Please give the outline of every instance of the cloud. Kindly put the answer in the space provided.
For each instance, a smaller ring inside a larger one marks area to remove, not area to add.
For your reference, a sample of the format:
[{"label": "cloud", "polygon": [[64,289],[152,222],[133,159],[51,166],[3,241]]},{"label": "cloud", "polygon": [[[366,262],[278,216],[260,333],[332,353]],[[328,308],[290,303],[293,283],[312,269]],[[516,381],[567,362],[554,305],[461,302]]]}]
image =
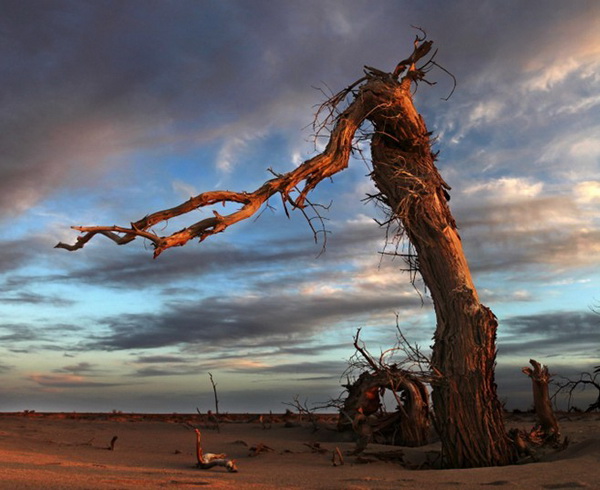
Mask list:
[{"label": "cloud", "polygon": [[100,388],[120,386],[120,383],[113,383],[92,381],[83,376],[72,374],[30,374],[27,379],[47,389],[57,389],[74,388],[78,389],[95,388]]},{"label": "cloud", "polygon": [[182,199],[186,200],[198,194],[199,193],[194,186],[189,183],[177,179],[172,182],[172,188]]},{"label": "cloud", "polygon": [[0,328],[6,332],[4,335],[0,335],[0,340],[4,342],[20,342],[34,340],[40,340],[44,338],[44,335],[39,332],[34,328],[26,324],[10,324],[6,323],[0,326]]},{"label": "cloud", "polygon": [[600,181],[583,181],[575,185],[574,190],[575,198],[579,203],[586,204],[600,204]]},{"label": "cloud", "polygon": [[0,374],[4,374],[10,372],[12,369],[13,371],[14,366],[2,363],[0,363]]},{"label": "cloud", "polygon": [[231,173],[240,162],[242,155],[248,148],[252,141],[260,138],[266,134],[265,130],[251,132],[253,133],[248,132],[227,138],[218,153],[216,161],[216,167],[222,172],[227,173]]},{"label": "cloud", "polygon": [[87,362],[81,362],[74,365],[68,365],[61,368],[56,369],[52,372],[59,373],[68,373],[78,375],[81,373],[93,373],[98,371],[95,365]]},{"label": "cloud", "polygon": [[528,179],[504,178],[483,183],[479,182],[466,187],[462,194],[466,197],[454,209],[460,231],[472,268],[478,271],[507,271],[552,265],[559,271],[594,266],[599,249],[597,240],[600,236],[600,223],[597,218],[594,202],[594,183],[584,182],[558,194],[553,190],[544,193],[542,183]]},{"label": "cloud", "polygon": [[[600,143],[595,136],[600,129],[600,125],[595,120],[584,118],[589,121],[589,126],[570,131],[566,130],[558,134],[544,145],[543,149],[537,157],[537,161],[547,169],[556,173],[559,179],[577,183],[594,178],[600,178],[597,164],[600,157]],[[575,166],[568,164],[575,162]]]},{"label": "cloud", "polygon": [[513,202],[525,199],[530,199],[539,196],[543,189],[543,182],[531,182],[528,178],[502,177],[504,178],[495,179],[485,182],[474,183],[463,188],[462,192],[466,195],[472,198],[482,199],[487,201],[500,202]]},{"label": "cloud", "polygon": [[502,320],[503,337],[499,342],[499,351],[501,355],[508,355],[523,354],[534,358],[559,356],[564,357],[590,359],[596,359],[600,353],[600,316],[591,312],[556,311],[529,315],[519,315]]},{"label": "cloud", "polygon": [[[215,142],[222,147],[215,164],[225,170],[236,165],[234,157],[251,139],[270,133],[299,132],[311,119],[312,107],[317,101],[312,86],[324,81],[331,87],[342,87],[360,76],[363,63],[390,70],[411,44],[413,20],[427,28],[443,50],[443,64],[459,75],[462,84],[487,90],[487,84],[515,81],[549,90],[576,73],[585,80],[593,80],[588,61],[597,59],[591,40],[597,38],[592,7],[577,9],[553,1],[546,15],[536,8],[520,6],[521,19],[514,19],[514,6],[488,4],[475,15],[467,5],[437,6],[412,6],[388,1],[375,11],[363,2],[309,1],[302,5],[228,2],[226,12],[220,4],[200,7],[194,2],[179,2],[176,8],[158,3],[128,2],[127,6],[111,1],[96,5],[57,1],[46,5],[24,6],[15,1],[3,12],[2,27],[6,40],[0,53],[7,62],[1,76],[8,98],[0,113],[0,148],[4,154],[1,209],[8,215],[23,212],[59,189],[91,186],[108,169],[122,166],[137,153],[170,144],[172,150],[202,142]],[[472,97],[478,101],[466,111],[471,121],[490,123],[516,105],[496,98]],[[571,41],[566,49],[561,36],[550,35],[560,29]],[[511,22],[511,36],[499,26]],[[466,26],[460,33],[449,26],[458,24]],[[389,43],[389,32],[394,32],[398,40]],[[487,41],[473,44],[473,35]],[[134,177],[122,187],[132,186]],[[137,18],[133,29],[130,18]]]},{"label": "cloud", "polygon": [[179,356],[171,355],[154,355],[150,356],[141,356],[133,362],[137,363],[141,363],[152,364],[156,363],[160,364],[165,363],[186,363],[191,362],[187,359],[183,358]]},{"label": "cloud", "polygon": [[[289,286],[303,284],[305,288],[332,286],[333,282],[324,277],[333,273],[348,260],[365,253],[377,259],[377,251],[383,247],[385,234],[372,220],[346,221],[342,219],[331,223],[327,252],[316,259],[322,245],[313,243],[309,227],[300,223],[301,216],[294,216],[301,228],[293,227],[281,211],[272,216],[265,216],[253,223],[247,222],[244,226],[259,230],[250,242],[234,228],[226,231],[227,239],[212,237],[202,244],[190,243],[186,248],[175,248],[163,254],[156,260],[152,259],[151,251],[135,244],[126,249],[119,249],[117,253],[110,253],[112,244],[101,243],[63,259],[64,268],[61,275],[20,276],[16,274],[7,279],[6,286],[12,290],[30,285],[52,282],[70,284],[74,282],[85,285],[133,289],[163,289],[165,295],[188,296],[209,286],[214,287],[224,281],[241,281],[248,287],[281,289],[287,281]],[[290,271],[289,263],[297,264],[299,270]],[[279,231],[286,225],[285,234]],[[64,251],[54,251],[64,256]]]},{"label": "cloud", "polygon": [[582,63],[571,57],[554,64],[552,64],[543,68],[529,79],[527,83],[526,89],[529,90],[549,91],[557,85],[562,83],[582,68]]},{"label": "cloud", "polygon": [[415,306],[419,303],[417,298],[400,298],[396,296],[364,295],[342,293],[336,296],[307,296],[271,294],[267,296],[253,295],[242,297],[210,297],[194,302],[169,304],[161,314],[128,314],[102,320],[111,333],[104,336],[93,336],[88,342],[89,348],[115,349],[151,348],[184,344],[208,345],[212,349],[225,346],[236,346],[239,350],[246,343],[268,339],[274,345],[278,345],[286,339],[307,339],[317,332],[341,322],[367,317],[378,312],[391,312],[403,306]]},{"label": "cloud", "polygon": [[70,299],[62,297],[50,295],[46,295],[24,291],[20,291],[9,295],[0,296],[0,303],[13,304],[28,304],[35,305],[46,304],[58,307],[65,307],[72,306],[76,302]]},{"label": "cloud", "polygon": [[[2,72],[3,88],[8,96],[0,112],[0,144],[3,176],[0,208],[6,217],[22,213],[61,188],[91,187],[96,177],[132,158],[133,153],[167,144],[189,144],[195,140],[225,139],[219,166],[228,169],[241,146],[268,127],[292,123],[297,127],[304,125],[315,99],[310,87],[344,50],[337,49],[352,36],[340,27],[348,14],[336,4],[313,2],[309,5],[278,8],[262,3],[229,2],[226,13],[220,5],[199,6],[194,2],[181,2],[176,8],[158,3],[149,5],[144,2],[85,4],[58,1],[47,5],[24,6],[15,1],[5,9],[1,22],[5,40],[0,54],[6,62]],[[321,41],[296,27],[299,18],[322,20],[313,27],[328,37],[329,49],[319,57],[311,54]],[[288,110],[291,101],[305,101],[306,112]],[[364,8],[350,5],[346,9],[360,12]],[[346,62],[354,59],[349,53],[343,57]],[[288,41],[283,43],[281,33],[285,31]],[[137,19],[134,30],[130,18]]]},{"label": "cloud", "polygon": [[38,255],[43,253],[45,246],[44,241],[38,236],[32,236],[20,239],[5,239],[0,241],[3,252],[0,256],[0,275],[19,269],[33,262]]},{"label": "cloud", "polygon": [[133,247],[128,250],[119,250],[119,254],[111,254],[99,247],[87,255],[82,266],[82,257],[72,257],[75,269],[70,274],[54,280],[74,281],[95,285],[131,288],[153,288],[159,286],[167,286],[171,287],[179,282],[193,279],[201,286],[201,278],[211,274],[222,274],[245,275],[249,268],[273,266],[295,260],[314,258],[314,250],[309,246],[294,243],[293,238],[285,238],[278,248],[271,247],[267,248],[257,244],[250,250],[244,248],[243,244],[227,243],[204,243],[200,245],[190,243],[185,249],[174,249],[164,254],[157,260],[152,259],[151,251]]},{"label": "cloud", "polygon": [[[303,358],[324,355],[341,348],[339,343],[323,343],[318,339],[309,339],[303,340],[299,339],[297,343],[293,343],[291,338],[289,343],[281,342],[272,344],[267,341],[263,342],[252,341],[241,343],[238,349],[227,349],[209,353],[202,365],[203,370],[213,369],[223,365],[223,361],[232,360],[240,360],[247,361],[250,356],[254,359],[262,359],[266,362],[273,362],[269,359],[279,358],[280,359],[289,359],[294,356]],[[185,345],[181,347],[181,351],[187,355],[196,359],[200,356],[207,354],[203,345]],[[229,362],[228,366],[231,368],[234,364]],[[238,362],[237,366],[242,366]]]},{"label": "cloud", "polygon": [[137,377],[154,377],[173,376],[198,375],[199,371],[196,367],[191,367],[171,366],[162,368],[150,367],[141,368],[135,371],[132,376]]},{"label": "cloud", "polygon": [[342,361],[330,361],[312,362],[309,361],[305,362],[277,364],[266,366],[247,367],[240,369],[236,369],[232,372],[238,372],[264,374],[268,373],[285,375],[296,374],[301,376],[308,374],[319,374],[338,377],[339,378],[348,366],[346,362]]}]

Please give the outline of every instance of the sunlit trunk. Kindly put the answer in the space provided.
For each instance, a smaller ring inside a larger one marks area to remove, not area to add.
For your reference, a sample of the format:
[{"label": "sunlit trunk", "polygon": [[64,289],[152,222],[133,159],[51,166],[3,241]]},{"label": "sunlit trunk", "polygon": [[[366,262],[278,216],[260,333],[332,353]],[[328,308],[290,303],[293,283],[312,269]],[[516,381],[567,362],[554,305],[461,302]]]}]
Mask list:
[{"label": "sunlit trunk", "polygon": [[442,442],[444,465],[455,468],[502,465],[514,462],[514,452],[505,431],[501,405],[497,399],[494,372],[496,351],[495,344],[497,322],[492,312],[480,303],[451,213],[447,204],[445,185],[435,166],[428,132],[424,122],[413,106],[409,83],[381,83],[381,91],[377,93],[381,110],[374,112],[370,118],[376,128],[372,143],[373,178],[381,194],[380,198],[400,221],[418,256],[417,268],[429,290],[434,303],[437,322],[432,355],[432,370],[441,377],[434,385],[432,394],[435,424]]}]

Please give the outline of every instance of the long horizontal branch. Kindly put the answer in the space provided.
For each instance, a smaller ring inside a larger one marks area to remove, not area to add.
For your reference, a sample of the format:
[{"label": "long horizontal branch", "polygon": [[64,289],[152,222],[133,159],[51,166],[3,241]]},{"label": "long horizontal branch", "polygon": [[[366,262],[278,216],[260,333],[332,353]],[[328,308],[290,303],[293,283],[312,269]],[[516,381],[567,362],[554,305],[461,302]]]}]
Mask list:
[{"label": "long horizontal branch", "polygon": [[[320,154],[306,161],[295,169],[266,182],[252,193],[227,191],[213,191],[202,193],[175,207],[158,211],[132,223],[130,227],[114,226],[75,226],[71,228],[82,232],[74,244],[58,243],[55,247],[72,251],[80,249],[96,235],[102,235],[123,246],[138,237],[146,238],[153,243],[155,258],[168,248],[185,245],[190,239],[197,238],[201,241],[212,235],[222,232],[228,227],[255,214],[269,198],[276,194],[280,194],[284,200],[291,203],[295,207],[304,208],[307,196],[321,181],[339,172],[347,167],[352,147],[352,141],[355,133],[368,114],[370,109],[363,99],[356,99],[338,117],[325,150]],[[235,203],[243,205],[236,211],[224,216],[213,210],[213,215],[167,236],[160,236],[149,230],[157,224],[200,208],[219,203]],[[305,185],[294,200],[290,195],[303,181]]]},{"label": "long horizontal branch", "polygon": [[[327,145],[322,153],[306,161],[295,169],[266,182],[252,193],[228,191],[218,191],[204,192],[173,208],[158,211],[130,224],[130,227],[114,226],[75,226],[71,228],[81,232],[74,244],[59,243],[54,247],[74,251],[80,249],[96,235],[103,235],[119,245],[127,244],[139,237],[147,239],[153,244],[155,258],[168,248],[185,245],[189,240],[197,238],[201,241],[212,235],[222,232],[233,224],[253,216],[273,195],[280,194],[284,202],[289,202],[295,208],[304,208],[309,193],[323,180],[334,175],[347,167],[355,133],[363,122],[381,107],[375,103],[378,83],[383,80],[398,82],[399,74],[408,69],[398,84],[407,91],[412,82],[423,78],[423,71],[416,67],[416,62],[423,58],[431,50],[431,42],[417,36],[411,56],[401,62],[391,75],[367,66],[366,75],[328,100],[321,108],[328,107],[331,112],[326,121],[330,119],[338,104],[357,86],[366,81],[358,90],[358,94],[345,110],[335,118],[335,124]],[[167,236],[159,236],[151,229],[157,224],[188,213],[194,210],[220,203],[234,203],[242,205],[238,210],[224,216],[213,210],[213,216],[206,218]],[[290,196],[293,191],[299,192],[295,200]]]}]

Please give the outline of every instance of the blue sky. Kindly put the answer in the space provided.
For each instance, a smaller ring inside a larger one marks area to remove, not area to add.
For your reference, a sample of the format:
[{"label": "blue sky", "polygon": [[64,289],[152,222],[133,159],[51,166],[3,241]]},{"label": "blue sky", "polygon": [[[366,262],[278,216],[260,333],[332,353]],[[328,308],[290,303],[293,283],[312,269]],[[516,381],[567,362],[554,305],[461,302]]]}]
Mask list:
[{"label": "blue sky", "polygon": [[[530,406],[529,380],[519,371],[532,358],[550,365],[551,371],[565,376],[599,365],[600,318],[589,309],[600,302],[600,3],[593,1],[459,1],[455,2],[361,1],[0,1],[0,126],[0,303],[3,311],[0,321],[0,410],[105,410],[183,412],[213,407],[208,372],[217,380],[222,411],[283,410],[295,394],[316,403],[338,395],[357,327],[374,353],[394,344],[396,315],[409,340],[428,347],[436,324],[426,293],[413,289],[401,263],[381,256],[386,236],[374,221],[380,211],[361,201],[372,189],[368,162],[353,159],[349,169],[319,186],[311,200],[329,205],[327,251],[323,254],[299,212],[288,219],[276,200],[257,220],[240,223],[201,244],[169,250],[153,261],[150,246],[139,241],[121,248],[100,237],[75,254],[52,248],[59,241],[75,241],[71,225],[126,224],[156,210],[176,205],[199,192],[216,189],[253,190],[272,175],[266,170],[288,171],[320,150],[309,129],[316,106],[324,100],[323,91],[338,91],[361,76],[363,64],[391,71],[411,50],[415,24],[424,28],[439,50],[437,61],[458,78],[457,90],[447,102],[452,80],[442,71],[429,73],[436,86],[420,86],[414,100],[437,139],[440,171],[452,188],[450,201],[481,298],[499,317],[497,382],[508,407]],[[163,232],[180,228],[184,220],[173,220]],[[197,211],[186,223],[197,221],[211,211]]]}]

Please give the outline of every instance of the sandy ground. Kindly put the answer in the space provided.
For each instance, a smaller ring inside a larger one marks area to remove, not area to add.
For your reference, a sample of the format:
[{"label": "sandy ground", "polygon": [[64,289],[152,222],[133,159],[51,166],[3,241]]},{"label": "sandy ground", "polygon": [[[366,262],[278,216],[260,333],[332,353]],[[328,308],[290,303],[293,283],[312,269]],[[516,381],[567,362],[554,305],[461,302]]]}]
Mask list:
[{"label": "sandy ground", "polygon": [[[399,449],[380,445],[369,445],[364,463],[346,454],[355,446],[323,423],[315,433],[308,422],[289,428],[279,421],[266,430],[258,421],[249,422],[250,417],[239,416],[238,421],[221,424],[220,431],[201,429],[204,452],[224,452],[237,460],[239,473],[230,473],[220,467],[204,470],[195,469],[195,434],[184,422],[200,425],[197,416],[143,416],[112,414],[0,414],[0,489],[89,489],[170,488],[313,489],[478,488],[492,487],[537,489],[600,488],[600,414],[561,416],[561,430],[571,441],[569,447],[561,452],[543,456],[540,462],[512,466],[463,470],[409,469],[433,457],[440,445],[434,444],[420,448],[402,448],[404,463],[379,461],[373,454]],[[510,416],[508,426],[530,428],[533,420],[530,415]],[[249,457],[249,447],[262,442],[274,450]],[[337,446],[344,455],[345,465],[332,466],[332,454]],[[307,444],[319,442],[325,453],[314,452]],[[119,436],[112,451],[107,449],[113,436]]]}]

